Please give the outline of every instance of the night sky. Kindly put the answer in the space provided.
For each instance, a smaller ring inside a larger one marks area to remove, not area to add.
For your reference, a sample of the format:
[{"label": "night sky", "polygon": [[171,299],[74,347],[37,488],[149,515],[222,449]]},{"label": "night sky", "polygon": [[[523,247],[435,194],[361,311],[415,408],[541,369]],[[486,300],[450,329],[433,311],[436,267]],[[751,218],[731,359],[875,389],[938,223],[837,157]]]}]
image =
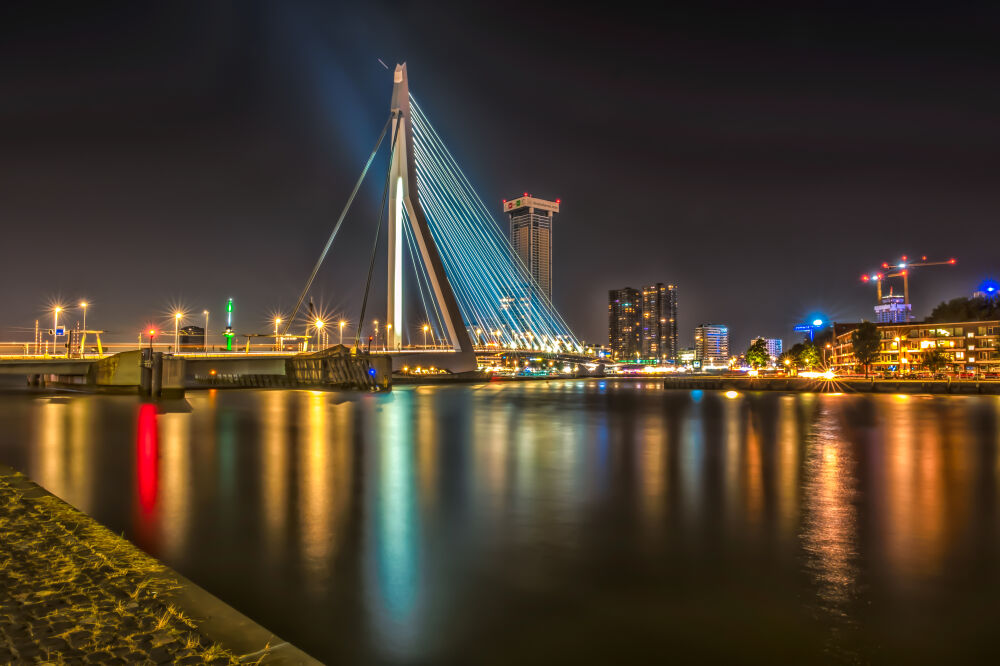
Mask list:
[{"label": "night sky", "polygon": [[[699,322],[728,323],[736,353],[758,334],[793,339],[792,326],[819,311],[841,322],[873,317],[874,287],[860,283],[859,275],[903,254],[959,259],[957,267],[914,270],[910,292],[919,318],[943,299],[970,294],[984,277],[1000,278],[1000,9],[968,9],[957,3],[920,3],[876,10],[858,2],[805,12],[795,3],[765,9],[750,3],[662,9],[656,14],[605,4],[598,10],[473,3],[171,3],[9,10],[0,23],[0,249],[0,338],[30,339],[35,318],[48,322],[50,302],[92,301],[88,323],[130,340],[148,322],[162,322],[176,303],[221,322],[225,298],[237,299],[236,331],[267,331],[272,311],[289,311],[388,113],[392,76],[379,64],[407,61],[412,91],[485,201],[499,203],[524,191],[563,202],[555,232],[554,301],[578,336],[607,343],[607,289],[664,281],[679,285],[681,344],[688,345]],[[326,312],[357,320],[382,179],[371,178],[311,293]],[[384,314],[384,262],[376,274],[372,317]]]}]

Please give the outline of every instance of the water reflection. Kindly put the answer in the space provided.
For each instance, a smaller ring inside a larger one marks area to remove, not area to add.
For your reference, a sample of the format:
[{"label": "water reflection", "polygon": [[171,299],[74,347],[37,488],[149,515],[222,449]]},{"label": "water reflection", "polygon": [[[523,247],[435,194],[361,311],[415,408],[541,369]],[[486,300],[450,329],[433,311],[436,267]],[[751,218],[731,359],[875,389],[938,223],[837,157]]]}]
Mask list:
[{"label": "water reflection", "polygon": [[[663,391],[649,382],[605,380],[403,389],[378,397],[300,391],[191,393],[189,409],[170,409],[119,397],[11,398],[0,415],[21,428],[0,429],[0,461],[24,469],[44,486],[84,509],[324,661],[455,662],[486,649],[496,661],[522,661],[551,644],[561,660],[588,660],[610,645],[618,660],[642,661],[650,644],[698,645],[703,657],[736,660],[748,650],[770,655],[772,637],[785,635],[783,661],[871,658],[865,646],[880,645],[880,657],[907,656],[903,636],[917,633],[928,646],[947,631],[913,618],[946,608],[972,630],[1000,620],[992,600],[1000,591],[997,425],[1000,399]],[[737,638],[731,652],[704,637],[721,633]],[[703,635],[698,613],[710,618]]]},{"label": "water reflection", "polygon": [[413,393],[400,393],[374,415],[374,427],[378,435],[374,461],[377,484],[372,486],[373,528],[370,536],[373,555],[372,609],[376,632],[381,646],[390,654],[402,656],[413,650],[419,633],[417,610],[420,577],[419,522],[415,456],[413,444]]}]

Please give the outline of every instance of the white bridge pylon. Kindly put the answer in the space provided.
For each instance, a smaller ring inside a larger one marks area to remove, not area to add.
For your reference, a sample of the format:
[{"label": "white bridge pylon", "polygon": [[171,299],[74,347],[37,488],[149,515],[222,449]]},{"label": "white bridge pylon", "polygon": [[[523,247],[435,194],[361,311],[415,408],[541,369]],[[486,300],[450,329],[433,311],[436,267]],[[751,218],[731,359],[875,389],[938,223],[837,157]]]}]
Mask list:
[{"label": "white bridge pylon", "polygon": [[473,345],[465,325],[453,290],[448,279],[424,212],[419,201],[414,152],[406,63],[396,65],[391,105],[392,115],[392,136],[396,136],[389,173],[390,194],[388,216],[388,264],[387,333],[392,350],[401,348],[404,323],[403,312],[403,273],[404,226],[407,216],[449,337],[456,352],[468,354],[473,368],[475,363]]}]

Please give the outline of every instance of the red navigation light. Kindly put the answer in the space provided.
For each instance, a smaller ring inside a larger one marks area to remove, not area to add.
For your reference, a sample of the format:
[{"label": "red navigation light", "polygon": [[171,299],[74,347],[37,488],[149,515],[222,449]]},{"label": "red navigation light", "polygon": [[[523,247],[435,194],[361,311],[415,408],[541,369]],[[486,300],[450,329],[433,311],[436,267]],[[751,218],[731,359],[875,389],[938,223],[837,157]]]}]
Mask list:
[{"label": "red navigation light", "polygon": [[561,199],[556,199],[556,203],[559,204],[561,203]]},{"label": "red navigation light", "polygon": [[502,202],[505,204],[507,203],[507,200],[505,199],[504,198]]},{"label": "red navigation light", "polygon": [[864,275],[860,278],[863,279],[861,280],[866,282],[869,281],[869,277],[868,275]]},{"label": "red navigation light", "polygon": [[889,267],[888,263],[887,262],[883,262],[882,266],[884,269],[888,269]]},{"label": "red navigation light", "polygon": [[949,260],[950,265],[951,264],[955,264],[956,263],[956,259],[953,258]]},{"label": "red navigation light", "polygon": [[908,259],[906,255],[902,256],[902,260],[904,263]]},{"label": "red navigation light", "polygon": [[905,270],[904,270],[900,273],[905,276],[906,274],[907,276],[907,271]]},{"label": "red navigation light", "polygon": [[526,193],[525,191],[523,196],[527,197],[528,195],[527,191]]},{"label": "red navigation light", "polygon": [[921,257],[922,262],[927,260],[927,256],[925,255]]}]

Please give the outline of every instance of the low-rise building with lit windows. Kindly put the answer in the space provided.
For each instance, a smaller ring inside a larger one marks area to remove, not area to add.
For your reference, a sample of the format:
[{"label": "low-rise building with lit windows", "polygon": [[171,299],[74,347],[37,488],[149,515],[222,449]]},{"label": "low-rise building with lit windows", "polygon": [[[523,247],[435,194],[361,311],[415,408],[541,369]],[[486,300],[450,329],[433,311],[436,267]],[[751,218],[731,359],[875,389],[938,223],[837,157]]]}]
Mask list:
[{"label": "low-rise building with lit windows", "polygon": [[[872,371],[905,374],[930,372],[924,367],[924,359],[930,350],[939,349],[948,357],[948,364],[944,371],[950,373],[1000,373],[1000,320],[947,323],[900,323],[878,324],[881,335],[881,346],[878,359],[872,365]],[[853,353],[852,333],[857,324],[835,331],[831,363],[837,373],[852,373],[859,367]]]}]

